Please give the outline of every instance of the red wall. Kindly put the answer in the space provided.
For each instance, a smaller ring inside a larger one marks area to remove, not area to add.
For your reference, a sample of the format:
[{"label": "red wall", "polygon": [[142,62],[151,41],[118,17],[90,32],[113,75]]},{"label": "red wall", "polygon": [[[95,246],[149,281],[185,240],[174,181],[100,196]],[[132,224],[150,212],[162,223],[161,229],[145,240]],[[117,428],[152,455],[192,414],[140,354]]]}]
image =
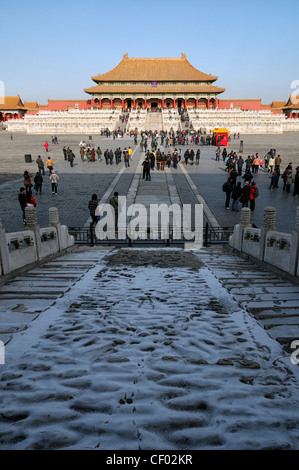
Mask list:
[{"label": "red wall", "polygon": [[232,103],[233,107],[242,109],[243,110],[270,110],[272,106],[268,105],[262,105],[261,101],[260,99],[254,100],[244,100],[242,99],[238,100],[234,99],[228,100],[223,100],[219,99],[218,106],[219,109],[230,109]]},{"label": "red wall", "polygon": [[44,111],[48,110],[49,111],[53,111],[57,110],[66,111],[70,108],[75,108],[76,103],[77,104],[79,105],[79,109],[87,109],[91,108],[91,100],[48,100],[48,105],[39,105],[39,110]]}]

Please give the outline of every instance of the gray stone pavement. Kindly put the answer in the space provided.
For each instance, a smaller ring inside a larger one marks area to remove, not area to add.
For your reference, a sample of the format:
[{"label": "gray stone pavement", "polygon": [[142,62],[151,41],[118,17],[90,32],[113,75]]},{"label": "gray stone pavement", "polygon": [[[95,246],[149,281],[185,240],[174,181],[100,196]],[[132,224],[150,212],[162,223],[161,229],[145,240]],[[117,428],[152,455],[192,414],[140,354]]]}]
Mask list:
[{"label": "gray stone pavement", "polygon": [[[292,362],[290,348],[284,348],[276,340],[297,338],[296,317],[285,312],[284,301],[290,311],[299,297],[299,288],[219,247],[191,252],[180,250],[125,249],[121,250],[89,249],[70,253],[19,276],[0,288],[1,339],[5,342],[5,364],[0,365],[0,450],[7,450],[176,450],[298,450],[298,365]],[[261,290],[266,301],[259,301]],[[249,283],[253,286],[249,294],[247,287]],[[282,298],[276,293],[284,291]]]},{"label": "gray stone pavement", "polygon": [[[0,217],[7,232],[22,230],[22,215],[18,200],[19,189],[23,184],[23,173],[26,169],[34,175],[37,170],[36,159],[40,154],[45,162],[48,156],[53,160],[55,167],[60,178],[57,196],[52,196],[47,169],[45,173],[43,187],[43,194],[35,196],[37,203],[37,220],[41,227],[48,225],[48,209],[53,206],[58,208],[61,223],[70,226],[83,226],[89,218],[89,212],[87,206],[92,194],[97,192],[99,200],[111,186],[118,174],[124,166],[123,160],[119,165],[106,165],[105,160],[92,162],[82,162],[79,153],[79,142],[83,140],[88,141],[90,136],[68,136],[64,135],[58,137],[58,144],[52,144],[49,136],[34,136],[14,133],[12,142],[9,135],[3,132],[0,135],[0,186],[2,190],[0,194]],[[114,150],[119,147],[122,149],[130,147],[135,150],[134,142],[132,138],[115,139],[98,136],[93,139],[96,147],[100,146],[103,153],[106,148]],[[122,194],[126,193],[133,177],[136,164],[133,159],[131,166],[124,171],[115,188]],[[64,159],[62,150],[63,146],[70,146],[76,155],[73,168]],[[32,163],[25,163],[24,154],[32,154]],[[49,153],[45,152],[43,145],[47,139],[49,143]]]},{"label": "gray stone pavement", "polygon": [[[133,190],[138,202],[145,201],[162,202],[162,192],[169,193],[166,198],[169,202],[170,187],[184,204],[194,204],[200,202],[200,196],[204,199],[217,224],[225,227],[234,225],[239,222],[240,213],[227,211],[224,206],[225,196],[222,190],[222,184],[227,178],[224,162],[215,160],[215,147],[201,146],[201,157],[200,164],[186,167],[180,165],[177,170],[172,169],[163,175],[157,170],[152,171],[152,182],[143,182],[140,178],[140,168],[137,177],[135,172],[144,154],[140,153],[139,147],[135,148],[133,139],[128,137],[121,139],[104,138],[100,136],[92,136],[95,146],[100,146],[102,150],[131,147],[135,153],[131,166],[118,175],[125,164],[108,166],[103,162],[82,162],[79,156],[79,140],[89,141],[89,136],[59,135],[57,145],[51,144],[51,136],[19,134],[13,134],[13,141],[8,133],[0,132],[0,217],[7,232],[22,230],[22,216],[17,197],[19,189],[23,182],[22,172],[26,169],[34,174],[37,170],[36,157],[40,154],[45,161],[48,155],[53,159],[60,178],[57,196],[52,196],[47,174],[45,178],[43,196],[37,196],[37,217],[40,226],[48,226],[48,209],[53,206],[59,209],[61,223],[70,226],[82,226],[90,219],[87,205],[92,193],[96,192],[100,199],[110,190],[116,190],[122,195],[127,195],[135,175],[138,180]],[[264,206],[273,205],[277,208],[276,229],[289,232],[293,229],[297,204],[297,198],[283,192],[281,187],[277,190],[268,190],[269,174],[262,170],[255,177],[260,190],[260,195],[256,202],[256,210],[252,217],[252,223],[259,227],[262,223]],[[247,135],[229,142],[228,150],[239,151],[241,139],[244,147],[242,155],[244,158],[257,152],[263,157],[271,147],[283,157],[282,170],[292,160],[294,168],[299,162],[298,150],[299,138],[298,132],[279,135]],[[73,168],[63,159],[62,146],[70,146],[77,157]],[[24,156],[27,152],[32,155],[32,163],[26,164]],[[46,139],[49,143],[49,154],[45,153],[44,146]],[[186,173],[196,188],[196,192],[190,185],[190,181],[186,180]],[[182,146],[182,153],[188,147]]]},{"label": "gray stone pavement", "polygon": [[[181,175],[181,171],[186,170],[216,218],[222,227],[231,227],[240,221],[240,213],[225,209],[225,195],[222,190],[222,185],[227,179],[229,175],[225,171],[225,164],[221,158],[218,163],[215,158],[215,152],[216,148],[211,146],[200,146],[201,152],[201,157],[199,165],[190,165],[181,167],[177,173],[173,172],[176,183],[184,187],[184,180]],[[273,206],[277,209],[276,222],[276,227],[278,231],[290,232],[294,229],[296,209],[299,204],[299,199],[293,197],[292,192],[289,194],[282,191],[282,184],[280,179],[279,189],[268,190],[269,180],[269,174],[264,170],[260,170],[258,174],[253,176],[259,188],[260,194],[256,202],[256,207],[255,211],[252,215],[251,222],[259,228],[263,222],[263,215],[264,207]],[[289,162],[293,162],[293,169],[299,164],[299,133],[290,133],[288,134],[264,136],[266,135],[245,136],[241,136],[240,140],[236,140],[232,139],[227,148],[228,152],[232,149],[238,153],[241,139],[244,143],[244,149],[242,155],[245,160],[248,155],[252,155],[258,152],[262,158],[270,148],[276,148],[276,154],[280,154],[282,158],[281,170],[283,171]],[[183,154],[188,146],[180,146]],[[196,146],[193,146],[196,153]],[[182,182],[178,182],[181,178]]]}]

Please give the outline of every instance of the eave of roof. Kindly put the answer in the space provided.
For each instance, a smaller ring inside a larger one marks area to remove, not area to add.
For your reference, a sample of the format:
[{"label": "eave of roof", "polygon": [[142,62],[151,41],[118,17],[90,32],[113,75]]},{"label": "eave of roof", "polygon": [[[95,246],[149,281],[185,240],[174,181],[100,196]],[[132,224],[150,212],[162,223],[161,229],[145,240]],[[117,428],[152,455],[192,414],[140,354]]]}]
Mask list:
[{"label": "eave of roof", "polygon": [[129,93],[140,94],[144,93],[153,94],[158,94],[179,93],[221,93],[225,91],[225,88],[221,88],[211,85],[189,85],[181,86],[183,85],[151,86],[145,86],[139,85],[133,86],[119,85],[121,86],[105,85],[98,85],[93,87],[84,89],[85,92],[89,94],[125,94]]},{"label": "eave of roof", "polygon": [[216,81],[218,77],[203,73],[191,65],[187,59],[185,54],[182,53],[182,56],[178,58],[129,58],[127,54],[124,55],[122,60],[118,65],[108,72],[94,76],[91,79],[97,83],[103,81],[132,81],[136,82],[141,81],[193,81],[195,80],[212,82]]}]

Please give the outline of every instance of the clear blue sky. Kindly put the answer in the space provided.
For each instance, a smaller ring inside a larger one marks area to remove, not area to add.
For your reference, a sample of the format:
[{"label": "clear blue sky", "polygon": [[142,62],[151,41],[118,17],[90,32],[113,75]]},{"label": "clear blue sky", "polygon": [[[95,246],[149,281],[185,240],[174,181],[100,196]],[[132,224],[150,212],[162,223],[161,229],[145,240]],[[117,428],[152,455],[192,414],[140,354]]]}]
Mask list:
[{"label": "clear blue sky", "polygon": [[216,85],[226,88],[226,92],[219,96],[225,98],[262,98],[263,103],[287,99],[292,92],[291,83],[299,79],[298,16],[299,7],[298,0],[253,0],[244,2],[240,0],[214,1],[191,0],[187,2],[175,0],[153,0],[145,2],[133,0],[54,0],[50,1],[38,0],[16,1],[1,3],[1,30],[0,79],[5,85],[5,94],[9,96],[19,94],[23,100],[46,104],[48,99],[83,99],[89,97],[82,89],[93,85],[91,76],[108,71],[120,62],[125,52],[131,57],[180,57],[184,51],[190,63],[203,72],[219,76]]}]

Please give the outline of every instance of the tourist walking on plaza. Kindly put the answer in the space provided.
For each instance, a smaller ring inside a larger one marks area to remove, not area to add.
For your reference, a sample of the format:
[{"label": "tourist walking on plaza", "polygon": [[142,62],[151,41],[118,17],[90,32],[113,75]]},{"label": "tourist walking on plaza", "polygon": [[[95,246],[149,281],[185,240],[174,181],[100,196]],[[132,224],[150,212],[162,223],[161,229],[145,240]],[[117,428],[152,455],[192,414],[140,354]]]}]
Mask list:
[{"label": "tourist walking on plaza", "polygon": [[67,160],[67,151],[65,145],[63,148],[63,152],[64,160]]},{"label": "tourist walking on plaza", "polygon": [[59,177],[55,171],[56,170],[53,170],[49,177],[51,185],[52,191],[52,195],[57,195],[57,193]]},{"label": "tourist walking on plaza", "polygon": [[142,177],[146,179],[146,181],[151,181],[151,177],[150,173],[151,167],[151,163],[147,157],[146,158],[142,164],[143,166],[143,174],[145,175]]},{"label": "tourist walking on plaza", "polygon": [[91,225],[96,224],[98,220],[97,216],[95,214],[96,209],[98,205],[98,199],[97,194],[93,194],[88,204],[88,208],[90,212],[90,215],[92,219]]},{"label": "tourist walking on plaza", "polygon": [[258,173],[259,168],[260,164],[260,159],[258,155],[258,153],[257,153],[254,158],[253,163],[252,161],[253,171],[254,173]]},{"label": "tourist walking on plaza", "polygon": [[24,171],[24,176],[23,174],[24,182],[24,186],[26,190],[26,195],[31,189],[32,185],[31,180],[32,174],[27,171]]},{"label": "tourist walking on plaza", "polygon": [[[201,153],[199,148],[196,153],[196,163],[198,166],[200,158]],[[219,151],[219,155],[220,157],[220,153]],[[219,162],[219,157],[218,160]]]},{"label": "tourist walking on plaza", "polygon": [[232,202],[232,211],[238,211],[238,206],[239,200],[242,194],[241,182],[238,182],[236,186],[233,189],[231,194]]},{"label": "tourist walking on plaza", "polygon": [[46,141],[44,145],[44,147],[46,151],[47,152],[48,152],[49,146],[48,142]]},{"label": "tourist walking on plaza", "polygon": [[49,176],[52,172],[54,167],[54,164],[52,160],[50,159],[52,158],[48,158],[46,162],[47,167],[49,171]]},{"label": "tourist walking on plaza", "polygon": [[273,171],[274,166],[275,164],[275,160],[273,156],[270,156],[269,160],[268,161],[268,172],[272,173]]},{"label": "tourist walking on plaza", "polygon": [[32,196],[32,192],[30,191],[29,191],[26,196],[26,207],[36,207],[37,205],[35,198]]},{"label": "tourist walking on plaza", "polygon": [[75,156],[73,152],[70,148],[71,147],[68,147],[67,152],[67,157],[71,167],[73,167],[73,164]]},{"label": "tourist walking on plaza", "polygon": [[240,196],[239,202],[242,203],[242,208],[244,207],[248,207],[249,200],[250,196],[250,183],[247,181],[246,181],[243,186],[242,191],[241,198]]},{"label": "tourist walking on plaza", "polygon": [[244,162],[242,156],[239,156],[238,160],[237,161],[238,175],[241,176],[242,172],[243,164]]},{"label": "tourist walking on plaza", "polygon": [[268,189],[275,188],[277,188],[277,172],[274,170],[270,177],[269,176],[270,180],[270,184]]},{"label": "tourist walking on plaza", "polygon": [[166,154],[165,156],[164,151],[162,151],[161,156],[161,170],[163,171],[165,170],[166,160]]},{"label": "tourist walking on plaza", "polygon": [[292,163],[289,163],[289,164],[286,168],[282,176],[283,184],[283,191],[285,190],[288,192],[290,192],[291,185],[293,181],[293,174],[292,167]]},{"label": "tourist walking on plaza", "polygon": [[129,159],[130,161],[129,155],[127,151],[128,150],[124,150],[123,152],[123,156],[126,169],[128,167],[130,167]]},{"label": "tourist walking on plaza", "polygon": [[44,163],[40,155],[39,155],[37,159],[36,158],[36,162],[38,166],[38,170],[41,175],[44,175],[45,174],[44,167]]},{"label": "tourist walking on plaza", "polygon": [[249,197],[250,203],[250,207],[251,211],[254,211],[255,209],[255,201],[259,194],[259,191],[257,186],[255,182],[256,181],[252,181],[250,191],[250,199]]},{"label": "tourist walking on plaza", "polygon": [[23,222],[25,226],[26,224],[26,218],[25,209],[27,204],[26,191],[25,187],[21,187],[18,195],[18,199],[20,204],[23,216]]},{"label": "tourist walking on plaza", "polygon": [[232,179],[229,177],[227,181],[224,183],[222,188],[224,193],[226,193],[226,197],[225,206],[227,210],[229,210],[230,200],[232,189],[233,191]]},{"label": "tourist walking on plaza", "polygon": [[36,196],[37,195],[39,191],[39,194],[42,195],[42,188],[43,178],[40,172],[37,172],[34,178],[34,188],[36,192]]},{"label": "tourist walking on plaza", "polygon": [[[81,147],[79,153],[80,151],[80,156],[83,163],[85,160],[85,151],[83,147]],[[65,160],[67,160],[67,156],[66,154]]]},{"label": "tourist walking on plaza", "polygon": [[98,146],[97,150],[96,151],[98,158],[99,163],[102,159],[102,152],[100,147]]}]

